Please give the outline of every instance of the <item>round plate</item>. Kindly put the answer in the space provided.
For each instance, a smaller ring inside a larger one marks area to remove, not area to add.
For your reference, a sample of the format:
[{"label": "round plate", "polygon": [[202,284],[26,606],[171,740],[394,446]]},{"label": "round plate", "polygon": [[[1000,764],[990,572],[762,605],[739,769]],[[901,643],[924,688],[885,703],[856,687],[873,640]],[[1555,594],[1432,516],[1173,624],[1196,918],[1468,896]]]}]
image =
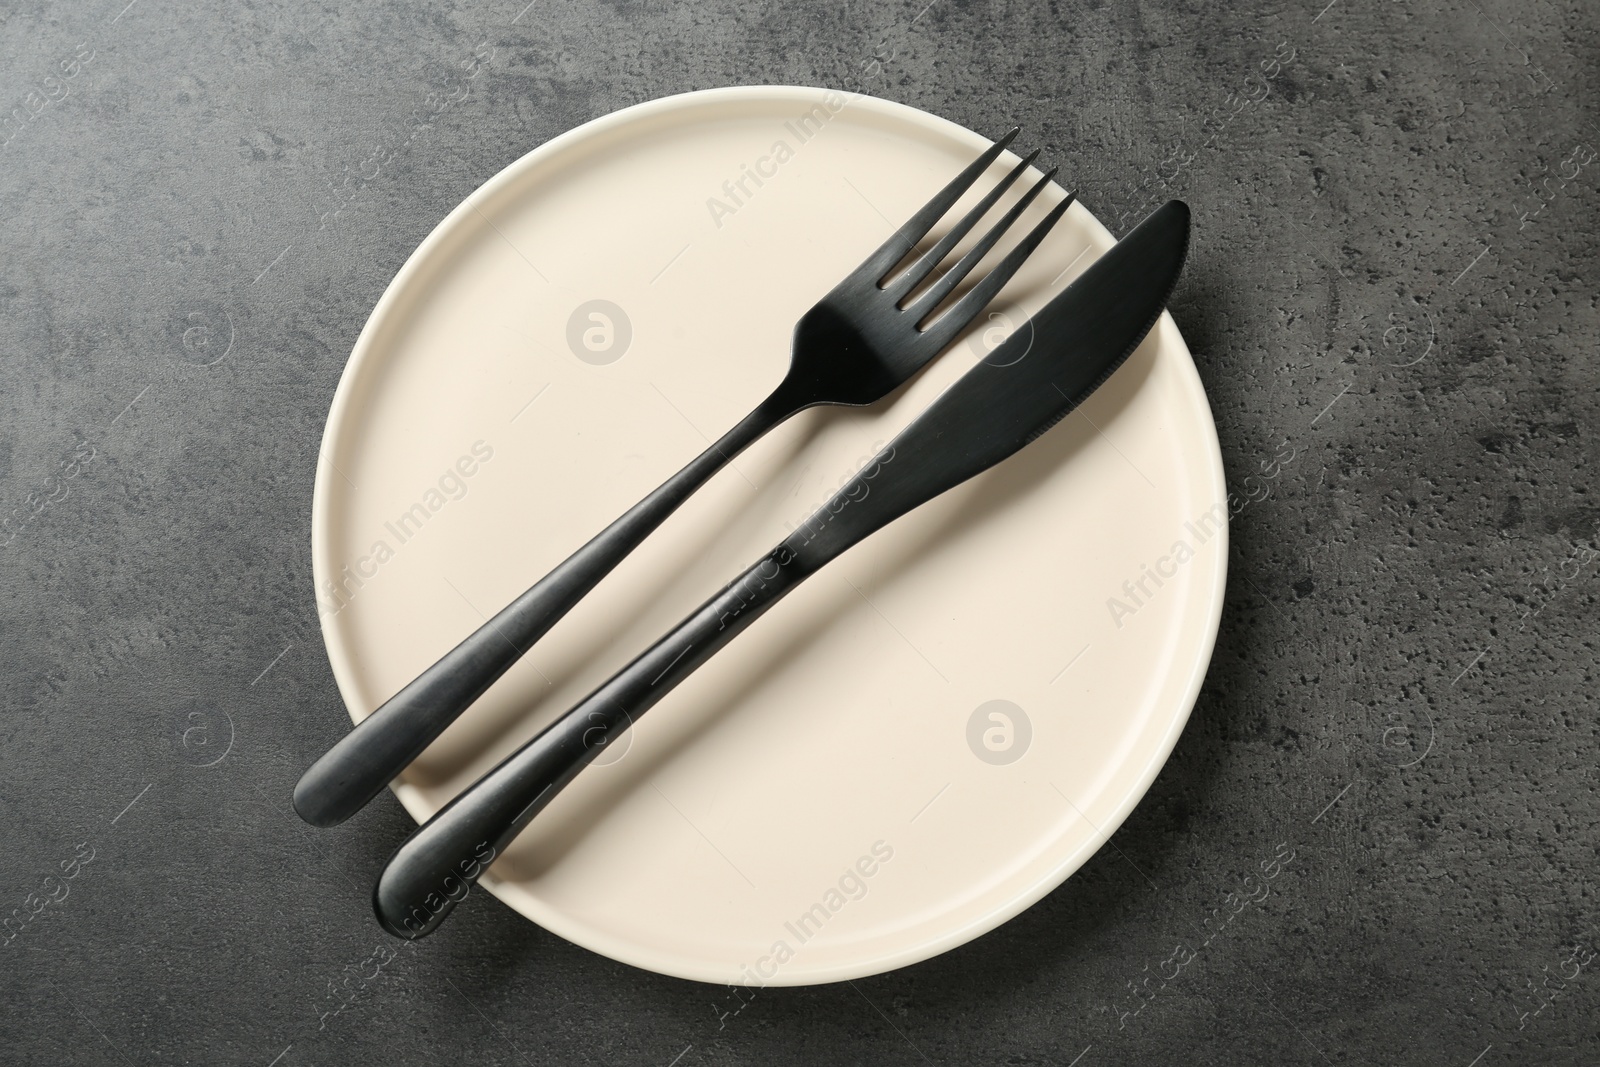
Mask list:
[{"label": "round plate", "polygon": [[[608,957],[660,972],[709,982],[798,985],[855,978],[919,961],[984,933],[1039,899],[1079,867],[1126,817],[1165,761],[1193,705],[1216,637],[1226,568],[1225,489],[1215,429],[1191,356],[1168,316],[1091,402],[1015,457],[892,524],[818,573],[660,703],[544,811],[483,879],[492,894],[542,926]],[[631,107],[551,140],[484,184],[440,224],[398,273],[361,334],[334,398],[318,467],[313,516],[314,571],[332,669],[357,721],[745,415],[786,373],[793,323],[989,142],[973,132],[903,105],[812,88],[762,87],[703,91]],[[799,523],[941,391],[1106,249],[1112,237],[1075,205],[983,319],[907,387],[870,409],[812,408],[751,447],[684,506],[432,746],[395,786],[405,808],[420,822],[653,641]],[[1051,185],[1016,232],[1063,197]]]}]

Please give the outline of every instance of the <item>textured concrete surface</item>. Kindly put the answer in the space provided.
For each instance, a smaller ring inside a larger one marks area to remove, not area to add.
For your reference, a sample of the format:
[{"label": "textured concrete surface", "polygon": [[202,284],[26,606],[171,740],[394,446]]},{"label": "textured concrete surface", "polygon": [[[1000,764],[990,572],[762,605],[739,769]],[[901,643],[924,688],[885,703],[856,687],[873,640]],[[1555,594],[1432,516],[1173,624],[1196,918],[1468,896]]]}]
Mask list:
[{"label": "textured concrete surface", "polygon": [[[1598,10],[1578,0],[1247,0],[1243,3],[953,0],[845,4],[500,0],[471,4],[84,0],[0,7],[0,406],[0,913],[13,916],[0,957],[0,1062],[22,1064],[674,1063],[1591,1064],[1600,1061],[1595,680],[1597,384]],[[342,730],[343,714],[314,626],[307,528],[319,431],[347,353],[385,283],[438,218],[504,165],[555,134],[624,105],[694,88],[762,81],[857,86],[989,131],[1019,121],[1104,219],[1128,218],[1170,191],[1196,208],[1196,246],[1173,312],[1192,342],[1215,409],[1231,483],[1254,497],[1233,521],[1232,574],[1217,654],[1191,726],[1144,804],[1083,872],[1015,921],[941,959],[852,985],[764,991],[734,1016],[728,991],[641,973],[561,942],[494,903],[461,910],[448,934],[397,952],[369,919],[370,877],[411,824],[390,797],[332,833],[301,826],[285,802],[297,773]],[[476,54],[484,67],[464,97],[450,73]]]}]

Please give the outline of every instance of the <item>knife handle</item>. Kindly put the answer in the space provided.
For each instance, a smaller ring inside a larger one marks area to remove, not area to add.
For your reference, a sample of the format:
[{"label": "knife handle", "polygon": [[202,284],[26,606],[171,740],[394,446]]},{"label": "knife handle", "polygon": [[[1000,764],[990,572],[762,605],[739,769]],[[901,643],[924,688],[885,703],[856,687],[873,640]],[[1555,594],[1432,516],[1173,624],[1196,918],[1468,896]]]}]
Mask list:
[{"label": "knife handle", "polygon": [[470,890],[481,874],[550,800],[642,714],[819,566],[815,556],[805,557],[786,541],[770,552],[640,656],[440,810],[401,845],[388,862],[374,890],[374,908],[381,923],[391,934],[412,939],[431,933]]},{"label": "knife handle", "polygon": [[308,769],[294,788],[293,807],[306,822],[321,827],[337,825],[359,810],[410,764],[538,640],[692,494],[746,446],[793,412],[790,402],[776,392],[723,437],[577,551],[364,719]]}]

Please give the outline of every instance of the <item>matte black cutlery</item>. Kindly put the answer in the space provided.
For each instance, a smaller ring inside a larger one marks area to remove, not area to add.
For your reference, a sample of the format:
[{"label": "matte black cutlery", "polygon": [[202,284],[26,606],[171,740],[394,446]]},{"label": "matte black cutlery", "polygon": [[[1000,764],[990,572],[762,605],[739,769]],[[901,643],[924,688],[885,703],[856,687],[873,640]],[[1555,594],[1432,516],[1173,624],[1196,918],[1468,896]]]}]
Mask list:
[{"label": "matte black cutlery", "polygon": [[944,392],[809,520],[640,656],[456,798],[410,836],[391,858],[374,889],[374,909],[387,931],[412,939],[434,930],[527,823],[616,736],[802,581],[858,542],[910,510],[1000,462],[1043,434],[1088,397],[1119,367],[1154,325],[1179,276],[1187,249],[1190,213],[1182,202],[1172,200],[1151,215],[990,355]]},{"label": "matte black cutlery", "polygon": [[876,402],[907,380],[950,343],[997,294],[1048,233],[1074,199],[1070,193],[985,276],[938,315],[934,314],[1052,179],[1054,170],[1044,175],[958,261],[924,289],[918,288],[1032,163],[1037,151],[1024,159],[943,237],[900,274],[890,274],[998,157],[1019,131],[1013,129],[976,159],[880,247],[799,320],[794,333],[790,370],[775,390],[727,434],[572,555],[363,720],[304,774],[294,791],[294,808],[310,824],[329,827],[345,820],[385,787],[566,613],[706,481],[756,439],[801,410],[823,404],[860,406]]}]

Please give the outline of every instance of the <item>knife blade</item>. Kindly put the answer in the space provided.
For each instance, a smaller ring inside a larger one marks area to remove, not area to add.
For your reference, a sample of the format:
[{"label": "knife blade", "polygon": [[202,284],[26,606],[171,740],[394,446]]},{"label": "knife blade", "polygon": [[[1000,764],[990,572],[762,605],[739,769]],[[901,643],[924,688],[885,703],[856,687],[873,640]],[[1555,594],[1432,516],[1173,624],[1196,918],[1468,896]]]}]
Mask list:
[{"label": "knife blade", "polygon": [[638,717],[808,576],[886,524],[1010,456],[1047,431],[1091,395],[1127,359],[1158,319],[1179,275],[1187,252],[1190,211],[1181,201],[1170,201],[1149,216],[989,355],[945,391],[842,489],[792,534],[640,656],[457,797],[409,837],[392,856],[374,888],[374,908],[381,924],[395,935],[415,939],[436,929],[505,848],[549,801]]}]

